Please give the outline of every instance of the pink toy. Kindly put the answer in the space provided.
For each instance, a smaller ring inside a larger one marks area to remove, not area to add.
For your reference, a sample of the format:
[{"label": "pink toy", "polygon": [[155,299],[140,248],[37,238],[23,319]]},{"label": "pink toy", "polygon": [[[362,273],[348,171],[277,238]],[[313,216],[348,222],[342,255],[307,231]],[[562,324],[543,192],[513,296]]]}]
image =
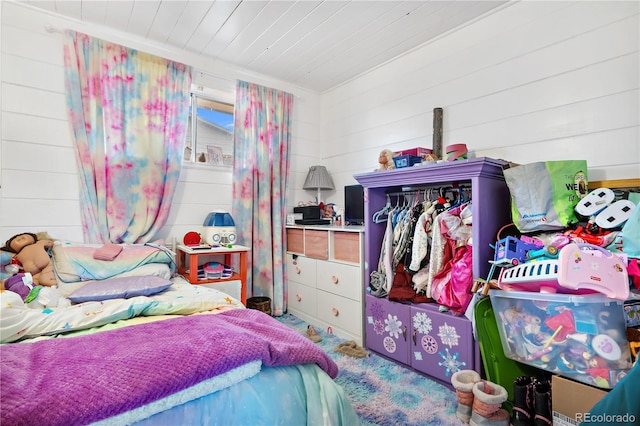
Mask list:
[{"label": "pink toy", "polygon": [[520,235],[520,240],[528,244],[531,244],[538,247],[538,248],[542,248],[545,244],[539,239],[534,237],[530,237],[525,235]]},{"label": "pink toy", "polygon": [[501,271],[498,281],[499,289],[508,290],[549,293],[559,293],[582,294],[596,293],[596,290],[586,289],[571,289],[560,286],[558,281],[559,263],[558,259],[545,259],[521,264]]},{"label": "pink toy", "polygon": [[586,289],[596,291],[604,294],[608,297],[623,301],[629,298],[629,286],[627,269],[621,258],[598,246],[587,244],[572,244],[564,247],[560,252],[558,260],[559,266],[557,279],[559,284],[566,289],[577,290],[582,290]]},{"label": "pink toy", "polygon": [[224,267],[221,263],[217,262],[210,262],[204,266],[204,271],[206,274],[207,279],[218,279],[222,277],[222,273],[224,269]]},{"label": "pink toy", "polygon": [[228,278],[232,275],[232,271],[231,267],[218,262],[210,262],[205,265],[203,269],[206,275],[206,279],[213,279]]}]

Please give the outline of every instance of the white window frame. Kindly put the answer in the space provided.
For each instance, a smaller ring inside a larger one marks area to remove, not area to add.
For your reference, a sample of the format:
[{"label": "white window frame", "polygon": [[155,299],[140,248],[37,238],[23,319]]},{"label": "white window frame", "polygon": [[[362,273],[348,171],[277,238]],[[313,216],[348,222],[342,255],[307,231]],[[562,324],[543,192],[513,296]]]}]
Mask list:
[{"label": "white window frame", "polygon": [[[195,164],[206,165],[214,167],[225,166],[230,167],[233,161],[233,146],[229,149],[222,150],[223,160],[224,164],[212,164],[207,157],[207,162],[197,161],[200,154],[198,151],[198,120],[197,116],[198,100],[203,100],[208,101],[214,104],[221,105],[233,109],[234,105],[226,100],[220,99],[221,97],[215,94],[215,90],[206,88],[200,85],[193,85],[190,93],[191,111],[189,118],[191,126],[190,133],[190,143],[185,145],[185,151],[184,162],[188,164]],[[190,156],[187,155],[188,148],[190,148]],[[216,151],[216,147],[211,147]]]}]

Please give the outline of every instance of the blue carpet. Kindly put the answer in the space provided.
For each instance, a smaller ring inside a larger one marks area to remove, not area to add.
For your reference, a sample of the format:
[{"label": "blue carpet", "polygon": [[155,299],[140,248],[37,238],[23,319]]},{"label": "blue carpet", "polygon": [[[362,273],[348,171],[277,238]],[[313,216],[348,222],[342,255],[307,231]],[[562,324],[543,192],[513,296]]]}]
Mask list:
[{"label": "blue carpet", "polygon": [[[323,340],[317,344],[336,362],[340,370],[339,374],[335,381],[341,386],[360,417],[362,426],[389,426],[394,425],[411,426],[434,425],[464,425],[455,416],[457,400],[454,392],[446,387],[421,375],[372,353],[367,358],[356,358],[334,352],[333,349],[346,340],[314,327]],[[275,319],[304,334],[308,324],[293,315],[287,314]]]}]

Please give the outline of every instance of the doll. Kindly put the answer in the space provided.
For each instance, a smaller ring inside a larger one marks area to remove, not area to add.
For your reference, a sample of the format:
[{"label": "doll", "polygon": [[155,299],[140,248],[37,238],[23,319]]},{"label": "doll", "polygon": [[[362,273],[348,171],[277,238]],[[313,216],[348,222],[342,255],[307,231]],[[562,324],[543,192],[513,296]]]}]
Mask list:
[{"label": "doll", "polygon": [[390,149],[385,149],[380,152],[378,162],[380,167],[374,171],[379,171],[395,169],[395,164],[393,160],[393,153]]},{"label": "doll", "polygon": [[329,204],[324,204],[324,206],[322,209],[322,214],[323,218],[330,218],[334,217],[336,213],[334,208],[335,204],[331,203],[327,203]]},{"label": "doll", "polygon": [[23,272],[27,272],[32,274],[34,285],[53,286],[57,284],[51,261],[47,250],[53,246],[53,241],[49,239],[38,240],[37,235],[32,233],[22,233],[14,236],[8,240],[2,250],[8,252],[15,253],[15,258],[21,263]]}]

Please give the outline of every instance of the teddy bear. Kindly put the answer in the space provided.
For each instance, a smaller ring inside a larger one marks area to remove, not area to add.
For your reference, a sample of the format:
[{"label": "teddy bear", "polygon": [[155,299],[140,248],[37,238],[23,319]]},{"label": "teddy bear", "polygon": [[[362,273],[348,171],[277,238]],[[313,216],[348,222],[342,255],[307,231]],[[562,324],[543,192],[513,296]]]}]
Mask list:
[{"label": "teddy bear", "polygon": [[38,239],[37,235],[29,232],[16,235],[9,239],[1,250],[6,252],[15,253],[14,258],[18,261],[22,268],[23,272],[32,274],[34,284],[46,286],[55,286],[57,282],[50,257],[47,250],[53,246],[54,242],[50,239]]}]

